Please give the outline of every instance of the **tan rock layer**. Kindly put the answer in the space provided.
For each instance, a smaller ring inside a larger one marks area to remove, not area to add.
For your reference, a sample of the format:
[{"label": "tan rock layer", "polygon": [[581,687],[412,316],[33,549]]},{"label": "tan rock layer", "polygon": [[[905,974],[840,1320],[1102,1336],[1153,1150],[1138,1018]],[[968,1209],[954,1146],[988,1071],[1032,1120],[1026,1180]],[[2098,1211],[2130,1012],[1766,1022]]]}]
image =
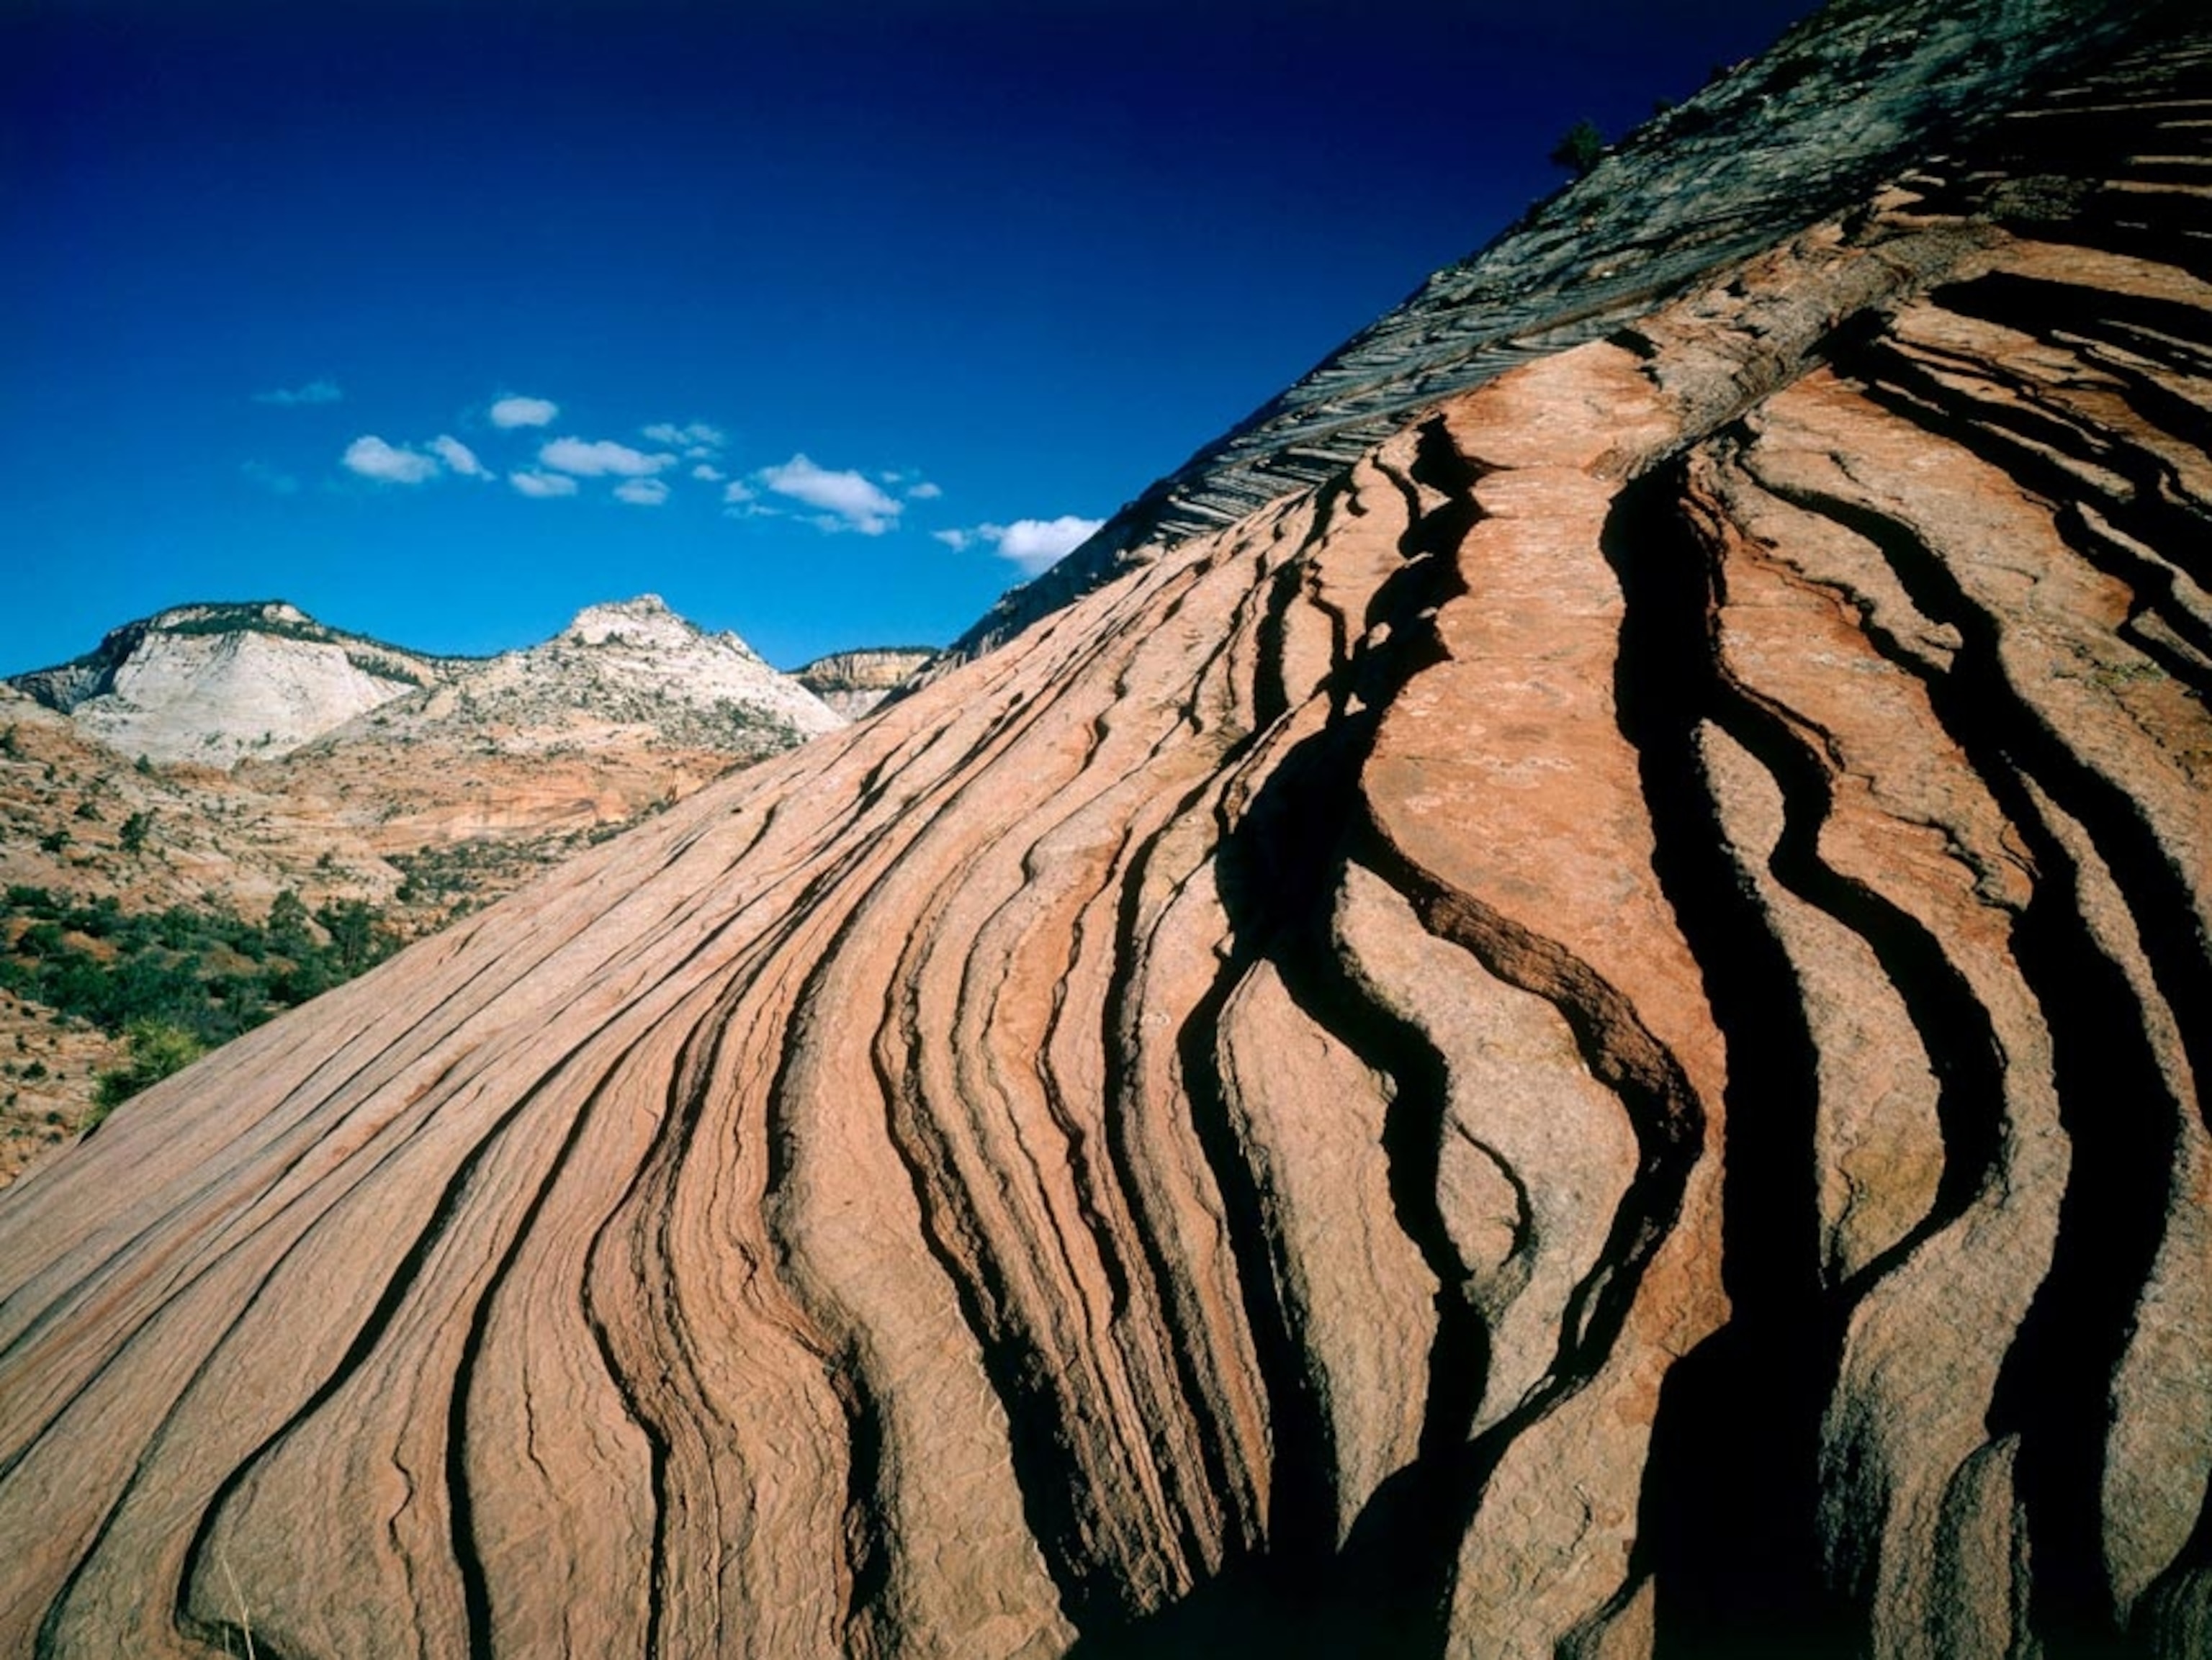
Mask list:
[{"label": "tan rock layer", "polygon": [[2212,1151],[2197,1082],[2212,1040],[2212,305],[2197,217],[2144,219],[2122,198],[2212,133],[2212,48],[2181,36],[2045,103],[1997,148],[1755,261],[1717,290],[1447,403],[1324,486],[1170,551],[869,722],[703,791],[648,827],[151,1092],[0,1203],[0,1647],[39,1654],[316,1655],[1449,1653],[1453,1655],[2203,1653],[2212,1601]]}]

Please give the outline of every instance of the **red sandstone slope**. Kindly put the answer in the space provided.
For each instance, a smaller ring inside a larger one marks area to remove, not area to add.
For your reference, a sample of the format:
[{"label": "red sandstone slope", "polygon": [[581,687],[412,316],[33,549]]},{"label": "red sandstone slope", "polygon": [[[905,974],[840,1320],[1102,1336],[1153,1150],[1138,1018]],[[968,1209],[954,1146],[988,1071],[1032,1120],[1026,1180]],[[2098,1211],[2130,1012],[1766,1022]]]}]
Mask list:
[{"label": "red sandstone slope", "polygon": [[1097,1654],[1262,1651],[1507,1655],[2203,1653],[2212,1641],[2212,1155],[2196,1072],[2212,1063],[2212,600],[2210,42],[2175,33],[1699,295],[1443,403],[1328,482],[1173,548],[868,723],[745,773],[150,1093],[0,1204],[0,1646],[58,1654]]}]

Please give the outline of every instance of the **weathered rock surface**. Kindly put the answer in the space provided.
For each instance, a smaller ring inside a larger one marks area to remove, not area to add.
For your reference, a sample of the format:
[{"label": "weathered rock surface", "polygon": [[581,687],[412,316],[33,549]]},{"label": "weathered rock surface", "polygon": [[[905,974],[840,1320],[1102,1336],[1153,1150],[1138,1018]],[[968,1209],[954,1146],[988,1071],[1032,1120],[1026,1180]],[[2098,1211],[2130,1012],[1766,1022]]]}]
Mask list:
[{"label": "weathered rock surface", "polygon": [[0,1645],[49,1654],[353,1654],[2200,1655],[2212,1650],[2212,1146],[2197,1080],[2212,1063],[2212,32],[2177,9],[1893,187],[1590,340],[1448,395],[1317,483],[1151,554],[991,653],[842,732],[739,776],[143,1096],[0,1203]]},{"label": "weathered rock surface", "polygon": [[284,602],[180,605],[112,631],[92,654],[66,664],[11,676],[9,684],[72,718],[90,734],[127,756],[226,766],[249,754],[278,754],[414,688],[444,679],[459,660],[431,657],[329,628]]},{"label": "weathered rock surface", "polygon": [[936,656],[935,648],[866,648],[830,654],[794,670],[793,677],[847,719],[859,718],[884,700],[886,696]]},{"label": "weathered rock surface", "polygon": [[[550,642],[487,659],[432,658],[330,629],[284,604],[183,607],[113,632],[94,656],[0,690],[0,882],[117,903],[128,912],[219,906],[256,919],[289,888],[312,909],[331,901],[368,902],[401,936],[416,937],[521,885],[587,842],[686,797],[713,779],[844,724],[843,718],[731,634],[710,635],[647,597],[587,608]],[[93,1106],[96,1064],[114,1049],[26,1004],[19,1063],[46,1068],[32,1084],[0,1078],[0,1184],[82,1123]],[[297,717],[282,743],[258,736],[287,708]],[[369,686],[376,700],[355,719],[343,689]],[[206,759],[137,763],[147,750]]]},{"label": "weathered rock surface", "polygon": [[2148,0],[1835,0],[1764,53],[1626,136],[1583,179],[1539,204],[1480,251],[1439,273],[1296,383],[1115,515],[1081,548],[1002,600],[938,659],[938,674],[994,645],[1164,544],[1233,521],[1297,485],[1321,485],[1442,396],[1480,384],[1531,358],[1599,337],[1779,239],[1843,211],[1927,149],[1998,115],[2057,65],[2153,9]]}]

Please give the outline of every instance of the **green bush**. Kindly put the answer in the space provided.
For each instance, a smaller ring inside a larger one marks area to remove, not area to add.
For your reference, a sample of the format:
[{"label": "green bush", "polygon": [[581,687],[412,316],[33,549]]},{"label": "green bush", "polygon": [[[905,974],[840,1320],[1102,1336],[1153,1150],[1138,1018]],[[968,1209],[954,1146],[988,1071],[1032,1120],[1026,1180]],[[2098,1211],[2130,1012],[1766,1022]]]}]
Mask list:
[{"label": "green bush", "polygon": [[1589,174],[1602,159],[1607,148],[1603,134],[1595,123],[1584,118],[1570,126],[1547,158],[1555,165],[1565,167],[1579,179]]},{"label": "green bush", "polygon": [[147,1019],[133,1021],[125,1033],[129,1052],[125,1066],[97,1075],[94,1112],[88,1118],[86,1127],[91,1129],[125,1100],[189,1065],[206,1051],[206,1046],[195,1033],[173,1022]]}]

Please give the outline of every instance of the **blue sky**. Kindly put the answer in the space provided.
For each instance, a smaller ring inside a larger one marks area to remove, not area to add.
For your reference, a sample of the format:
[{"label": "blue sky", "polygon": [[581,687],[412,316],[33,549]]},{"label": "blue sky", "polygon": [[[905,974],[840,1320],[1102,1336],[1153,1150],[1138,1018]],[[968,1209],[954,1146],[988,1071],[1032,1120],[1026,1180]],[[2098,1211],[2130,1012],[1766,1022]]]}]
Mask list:
[{"label": "blue sky", "polygon": [[1545,153],[1577,115],[1616,134],[1771,39],[1813,0],[1407,0],[1386,8],[1341,0],[881,0],[863,6],[663,0],[15,0],[0,9],[0,286],[11,342],[0,363],[0,672],[66,659],[116,623],[186,599],[288,597],[330,623],[429,651],[484,652],[544,639],[584,603],[649,591],[787,666],[841,646],[947,640],[1009,585],[1561,181]]}]

